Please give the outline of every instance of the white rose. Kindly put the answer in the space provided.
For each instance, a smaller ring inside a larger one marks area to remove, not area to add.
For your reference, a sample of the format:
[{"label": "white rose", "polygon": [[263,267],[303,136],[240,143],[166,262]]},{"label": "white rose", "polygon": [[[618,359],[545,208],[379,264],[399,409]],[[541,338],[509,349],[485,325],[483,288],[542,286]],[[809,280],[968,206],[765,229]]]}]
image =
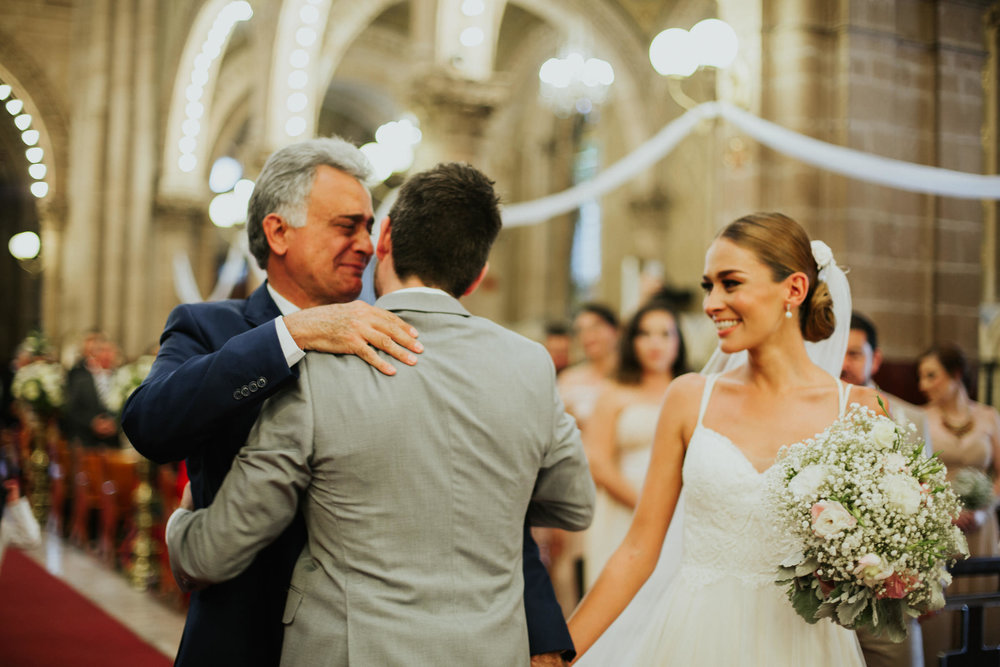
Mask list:
[{"label": "white rose", "polygon": [[828,466],[816,464],[812,464],[805,467],[789,481],[788,486],[789,490],[797,497],[803,497],[815,494],[818,490],[820,486],[829,476]]},{"label": "white rose", "polygon": [[857,577],[867,585],[871,586],[878,582],[887,578],[893,574],[894,570],[885,563],[881,557],[876,554],[869,553],[862,557],[858,562],[853,572]]},{"label": "white rose", "polygon": [[896,424],[887,418],[879,418],[872,430],[871,435],[876,444],[883,448],[887,448],[892,447],[895,443],[897,435]]},{"label": "white rose", "polygon": [[856,524],[856,519],[839,502],[824,500],[816,503],[811,507],[812,523],[812,530],[819,537],[828,538]]},{"label": "white rose", "polygon": [[882,481],[881,486],[885,494],[888,505],[908,515],[918,512],[921,500],[921,490],[919,482],[911,476],[903,474],[892,474],[886,476]]}]

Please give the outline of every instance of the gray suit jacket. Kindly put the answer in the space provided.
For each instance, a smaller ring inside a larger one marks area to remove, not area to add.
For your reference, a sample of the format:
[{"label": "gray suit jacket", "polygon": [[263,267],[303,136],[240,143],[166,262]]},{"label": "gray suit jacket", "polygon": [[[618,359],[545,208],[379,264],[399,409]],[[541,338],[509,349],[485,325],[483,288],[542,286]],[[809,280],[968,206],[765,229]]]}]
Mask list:
[{"label": "gray suit jacket", "polygon": [[211,507],[174,519],[167,539],[174,568],[197,581],[212,582],[233,577],[250,563],[255,552],[281,532],[302,501],[310,539],[295,568],[286,607],[282,665],[528,665],[529,653],[523,606],[522,540],[525,515],[532,524],[580,530],[590,523],[595,493],[577,429],[558,397],[552,364],[544,348],[485,319],[472,316],[449,295],[406,291],[387,295],[375,304],[399,314],[418,329],[425,351],[414,368],[397,363],[397,376],[386,377],[356,357],[310,353],[302,363],[298,385],[270,399]]}]

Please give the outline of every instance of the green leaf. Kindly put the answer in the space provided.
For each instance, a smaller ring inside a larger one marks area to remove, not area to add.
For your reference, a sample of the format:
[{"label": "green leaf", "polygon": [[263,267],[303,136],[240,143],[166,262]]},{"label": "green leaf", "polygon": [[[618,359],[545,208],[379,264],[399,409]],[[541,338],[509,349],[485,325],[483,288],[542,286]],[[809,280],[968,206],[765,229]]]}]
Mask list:
[{"label": "green leaf", "polygon": [[843,602],[837,606],[837,618],[839,623],[846,627],[853,627],[856,619],[861,612],[868,606],[868,599],[859,599],[852,602]]},{"label": "green leaf", "polygon": [[796,612],[805,620],[812,625],[817,621],[816,614],[820,607],[822,602],[812,589],[805,589],[795,586],[789,590],[789,598]]}]

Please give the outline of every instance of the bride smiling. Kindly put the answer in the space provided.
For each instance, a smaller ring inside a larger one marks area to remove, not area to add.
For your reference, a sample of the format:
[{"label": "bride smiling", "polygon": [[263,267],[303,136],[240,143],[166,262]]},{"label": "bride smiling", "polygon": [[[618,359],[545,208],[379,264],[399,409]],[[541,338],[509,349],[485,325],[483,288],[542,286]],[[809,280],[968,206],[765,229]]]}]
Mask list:
[{"label": "bride smiling", "polygon": [[[766,513],[762,493],[780,447],[811,438],[844,414],[849,401],[878,409],[873,391],[841,383],[833,374],[839,374],[849,325],[850,299],[845,279],[825,244],[811,242],[800,225],[781,213],[747,215],[726,227],[707,250],[704,273],[704,311],[716,325],[719,348],[710,365],[722,372],[684,375],[673,382],[667,392],[658,423],[650,466],[630,531],[568,623],[582,665],[697,665],[840,666],[865,664],[854,633],[824,619],[811,626],[800,617],[773,580],[786,542]],[[653,572],[683,485],[685,495],[681,563],[665,594],[637,598],[645,608],[626,617],[593,646]]]}]

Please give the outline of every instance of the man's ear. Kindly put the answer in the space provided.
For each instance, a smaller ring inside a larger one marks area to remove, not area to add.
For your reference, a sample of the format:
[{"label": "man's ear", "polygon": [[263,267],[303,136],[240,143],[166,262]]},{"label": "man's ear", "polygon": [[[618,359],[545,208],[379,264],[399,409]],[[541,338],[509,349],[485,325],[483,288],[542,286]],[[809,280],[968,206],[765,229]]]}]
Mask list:
[{"label": "man's ear", "polygon": [[376,248],[376,257],[379,261],[383,261],[390,252],[392,247],[391,240],[391,222],[388,216],[382,222],[380,226],[378,242]]},{"label": "man's ear", "polygon": [[273,255],[282,256],[287,252],[289,244],[288,234],[291,227],[283,217],[275,213],[271,213],[266,216],[262,222],[262,227],[269,246]]},{"label": "man's ear", "polygon": [[478,288],[485,277],[488,271],[489,267],[488,261],[483,267],[477,277],[465,291],[462,296],[467,296],[472,293]]}]

